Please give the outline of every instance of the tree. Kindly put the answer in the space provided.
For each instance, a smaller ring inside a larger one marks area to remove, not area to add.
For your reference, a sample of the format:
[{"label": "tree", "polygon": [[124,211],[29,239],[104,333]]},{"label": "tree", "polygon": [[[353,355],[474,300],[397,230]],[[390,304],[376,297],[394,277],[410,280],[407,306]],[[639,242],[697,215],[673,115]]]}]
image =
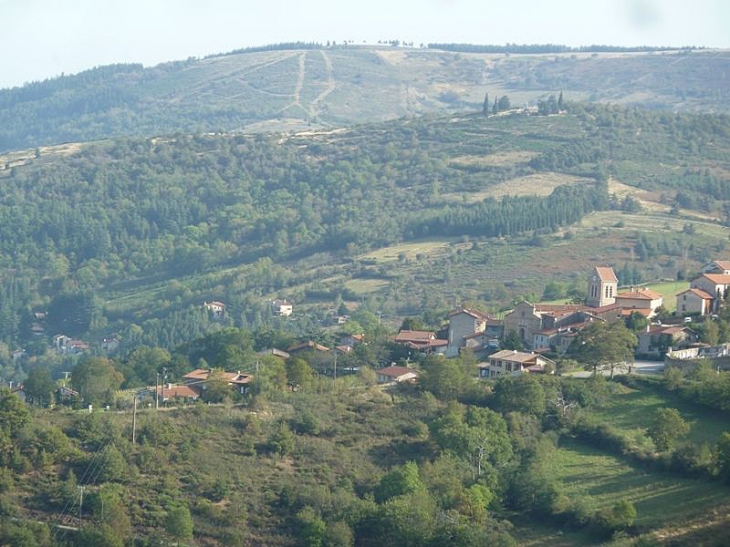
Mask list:
[{"label": "tree", "polygon": [[674,443],[676,439],[685,435],[690,431],[690,426],[681,416],[677,410],[672,408],[661,408],[656,410],[654,415],[652,424],[648,429],[647,433],[654,442],[656,447],[659,451],[666,451],[670,449]]},{"label": "tree", "polygon": [[204,384],[203,397],[206,402],[220,403],[231,398],[231,396],[234,392],[229,384],[228,380],[224,375],[224,371],[220,369],[214,369],[211,373],[208,379]]},{"label": "tree", "polygon": [[112,361],[106,358],[98,357],[90,357],[78,364],[73,370],[71,374],[71,384],[82,396],[85,402],[89,404],[95,404],[110,401],[113,392],[119,388],[123,380],[122,374],[116,370]]},{"label": "tree", "polygon": [[193,539],[193,529],[194,531],[193,521],[188,507],[184,505],[179,505],[169,509],[165,519],[165,530],[170,537],[179,545],[181,541]]},{"label": "tree", "polygon": [[559,93],[557,104],[558,111],[562,111],[564,108],[564,102],[562,89]]},{"label": "tree", "polygon": [[723,432],[718,440],[716,448],[716,459],[720,476],[726,481],[730,481],[730,432]]},{"label": "tree", "polygon": [[35,367],[28,372],[28,377],[24,382],[24,389],[27,399],[34,403],[42,406],[51,403],[53,398],[53,393],[56,388],[56,384],[53,380],[48,369],[41,367]]},{"label": "tree", "polygon": [[409,461],[402,466],[395,469],[381,478],[379,486],[375,493],[375,499],[379,504],[394,497],[409,494],[424,487],[420,479],[418,466],[415,462]]},{"label": "tree", "polygon": [[485,117],[489,115],[489,98],[488,91],[485,95],[482,112]]},{"label": "tree", "polygon": [[314,372],[307,362],[300,358],[294,358],[289,361],[287,368],[287,380],[292,384],[305,389],[310,386],[314,378]]},{"label": "tree", "polygon": [[519,335],[516,330],[512,329],[507,333],[501,344],[502,349],[519,350],[524,349],[523,341],[521,340]]},{"label": "tree", "polygon": [[509,97],[506,94],[499,99],[498,108],[499,111],[506,111],[510,109],[511,105]]},{"label": "tree", "polygon": [[435,355],[430,355],[421,364],[422,373],[421,380],[421,385],[439,398],[445,400],[453,400],[465,391],[467,385],[470,379],[467,369],[462,363],[460,358],[452,359],[446,359],[441,356]]},{"label": "tree", "polygon": [[612,378],[616,366],[626,363],[633,364],[634,356],[634,349],[637,343],[636,335],[629,330],[621,320],[610,323],[595,321],[581,331],[568,349],[568,354],[581,362],[595,374],[599,371],[609,370]]},{"label": "tree", "polygon": [[545,413],[546,405],[546,397],[543,387],[537,378],[530,374],[523,374],[518,376],[502,376],[498,379],[494,388],[494,397],[496,401],[497,407],[502,413],[506,413],[515,411],[540,416]]}]

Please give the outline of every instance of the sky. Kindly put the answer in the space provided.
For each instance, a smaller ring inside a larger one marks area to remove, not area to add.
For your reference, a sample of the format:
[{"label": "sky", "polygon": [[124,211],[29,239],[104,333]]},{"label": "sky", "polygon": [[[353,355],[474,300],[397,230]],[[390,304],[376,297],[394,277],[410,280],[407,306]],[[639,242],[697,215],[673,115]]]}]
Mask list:
[{"label": "sky", "polygon": [[700,46],[730,49],[730,2],[724,0],[307,0],[0,0],[0,89],[113,63],[134,62],[149,66],[164,62],[227,52],[238,48],[294,41],[376,43],[380,40],[396,39],[412,43],[449,42],[480,44],[562,44],[573,46],[600,44],[627,46]]}]

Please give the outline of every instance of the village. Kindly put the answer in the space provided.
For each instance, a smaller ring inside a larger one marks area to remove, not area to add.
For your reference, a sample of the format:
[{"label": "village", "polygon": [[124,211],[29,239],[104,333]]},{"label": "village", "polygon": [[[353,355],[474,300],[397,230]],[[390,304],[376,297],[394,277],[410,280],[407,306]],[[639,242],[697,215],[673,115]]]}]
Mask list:
[{"label": "village", "polygon": [[[522,301],[501,317],[462,307],[452,310],[446,318],[443,328],[437,331],[401,329],[390,341],[401,348],[404,359],[382,364],[376,372],[377,383],[385,386],[407,382],[416,382],[419,375],[418,363],[427,356],[434,355],[449,359],[467,352],[477,361],[478,378],[493,379],[503,375],[564,373],[559,364],[585,328],[596,322],[608,324],[621,321],[633,327],[636,336],[635,359],[655,360],[668,366],[691,367],[699,360],[708,360],[714,367],[727,368],[728,344],[709,344],[701,341],[696,327],[708,318],[716,318],[730,288],[730,261],[717,260],[706,264],[690,282],[689,288],[676,294],[676,313],[667,313],[661,294],[645,287],[631,287],[619,292],[618,279],[612,267],[595,265],[588,274],[587,295],[582,303],[545,303]],[[130,391],[152,396],[155,406],[202,400],[209,383],[216,377],[241,396],[247,394],[254,381],[258,365],[254,369],[245,365],[246,370],[224,371],[211,368],[199,368],[184,374],[179,383],[169,383],[163,374],[155,386]],[[270,354],[285,362],[295,357],[320,364],[318,372],[336,376],[338,354],[342,362],[353,353],[357,345],[369,343],[364,334],[346,334],[340,336],[338,344],[331,348],[309,339],[285,348],[270,348],[259,353],[259,358]],[[89,343],[56,333],[52,339],[52,348],[58,355],[79,357],[92,351]],[[285,299],[270,300],[271,314],[288,319],[295,309],[293,303]],[[219,301],[207,301],[202,305],[214,320],[223,319],[227,305]],[[98,347],[104,355],[112,353],[119,347],[118,339],[103,339]],[[43,333],[43,313],[39,312],[33,325],[33,333]],[[60,399],[80,396],[62,382]],[[359,369],[350,359],[350,366],[340,366],[339,375],[351,374]],[[23,350],[13,352],[13,360],[23,359]],[[15,391],[22,391],[22,385],[15,385]]]}]

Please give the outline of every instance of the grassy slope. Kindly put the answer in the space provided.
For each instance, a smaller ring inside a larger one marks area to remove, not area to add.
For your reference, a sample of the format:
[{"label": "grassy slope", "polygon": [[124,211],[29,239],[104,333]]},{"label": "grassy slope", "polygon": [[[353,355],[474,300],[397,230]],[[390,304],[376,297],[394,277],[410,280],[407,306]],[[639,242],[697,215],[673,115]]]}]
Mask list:
[{"label": "grassy slope", "polygon": [[638,390],[622,386],[611,398],[609,403],[603,408],[596,411],[596,417],[620,429],[645,431],[650,426],[654,411],[660,408],[675,408],[690,425],[692,429],[686,439],[691,442],[697,444],[707,443],[711,446],[716,442],[722,432],[730,430],[726,414],[691,403],[662,391],[646,388]]},{"label": "grassy slope", "polygon": [[[728,505],[728,488],[719,484],[700,480],[688,479],[652,472],[626,464],[617,458],[580,443],[568,440],[563,443],[555,459],[547,464],[553,477],[564,482],[568,496],[589,496],[593,498],[598,508],[609,507],[624,499],[631,501],[637,508],[636,526],[644,530],[666,527],[681,527],[717,508]],[[726,514],[730,507],[725,507]]]}]

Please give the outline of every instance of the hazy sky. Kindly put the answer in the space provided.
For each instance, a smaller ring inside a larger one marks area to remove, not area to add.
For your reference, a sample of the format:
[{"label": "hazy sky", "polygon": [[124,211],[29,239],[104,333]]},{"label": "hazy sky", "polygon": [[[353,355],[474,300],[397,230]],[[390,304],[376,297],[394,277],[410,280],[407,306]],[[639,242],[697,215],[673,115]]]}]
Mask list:
[{"label": "hazy sky", "polygon": [[730,48],[730,0],[305,0],[0,0],[0,87],[8,87],[116,62],[140,62],[146,65],[233,50],[242,47],[292,41],[353,40],[357,43],[394,39],[419,43],[438,42],[459,42],[476,44],[553,43],[574,46],[591,44],[673,46],[689,45]]}]

